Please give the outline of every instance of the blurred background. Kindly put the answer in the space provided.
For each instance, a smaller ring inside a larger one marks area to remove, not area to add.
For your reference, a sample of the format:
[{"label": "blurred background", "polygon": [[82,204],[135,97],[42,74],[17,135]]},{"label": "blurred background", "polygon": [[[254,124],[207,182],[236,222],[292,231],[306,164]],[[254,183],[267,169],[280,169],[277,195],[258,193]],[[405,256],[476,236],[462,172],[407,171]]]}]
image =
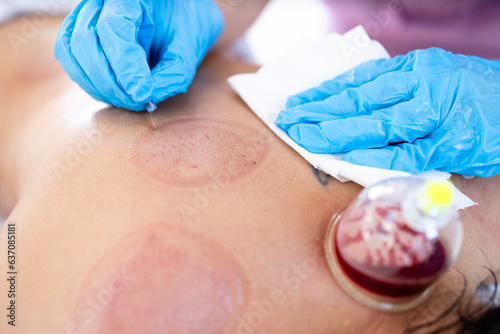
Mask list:
[{"label": "blurred background", "polygon": [[[238,56],[248,61],[260,64],[277,56],[305,37],[316,37],[326,35],[332,28],[332,20],[327,3],[323,0],[271,0],[261,16],[242,38],[236,42],[232,50],[234,55]],[[0,0],[0,22],[4,22],[11,18],[22,15],[35,14],[39,11],[57,15],[67,15],[81,0]]]}]

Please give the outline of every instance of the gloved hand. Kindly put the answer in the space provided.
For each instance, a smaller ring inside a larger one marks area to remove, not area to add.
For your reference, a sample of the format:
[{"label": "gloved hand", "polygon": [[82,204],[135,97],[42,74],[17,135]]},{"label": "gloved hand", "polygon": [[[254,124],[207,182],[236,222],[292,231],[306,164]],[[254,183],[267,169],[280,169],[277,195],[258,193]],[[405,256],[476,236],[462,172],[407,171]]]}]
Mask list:
[{"label": "gloved hand", "polygon": [[136,111],[145,110],[148,102],[157,103],[179,93],[186,92],[194,77],[197,67],[211,46],[224,29],[224,21],[221,11],[213,0],[83,0],[64,21],[60,30],[55,47],[54,54],[70,77],[95,99],[121,107]]},{"label": "gloved hand", "polygon": [[438,48],[424,49],[387,60],[369,61],[318,87],[289,98],[286,110],[281,112],[276,122],[296,142],[313,153],[338,153],[347,152],[342,159],[355,164],[418,173],[432,169],[468,175],[491,176],[500,173],[500,61],[487,60],[472,56],[456,55]]}]

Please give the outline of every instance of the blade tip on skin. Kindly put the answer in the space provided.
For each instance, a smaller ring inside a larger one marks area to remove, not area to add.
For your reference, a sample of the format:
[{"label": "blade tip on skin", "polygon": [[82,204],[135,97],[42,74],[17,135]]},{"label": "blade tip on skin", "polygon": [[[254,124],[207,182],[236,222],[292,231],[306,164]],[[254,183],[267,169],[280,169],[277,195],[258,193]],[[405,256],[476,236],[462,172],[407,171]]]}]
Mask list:
[{"label": "blade tip on skin", "polygon": [[156,112],[157,107],[158,106],[150,101],[147,106],[147,110],[151,115],[155,110]]}]

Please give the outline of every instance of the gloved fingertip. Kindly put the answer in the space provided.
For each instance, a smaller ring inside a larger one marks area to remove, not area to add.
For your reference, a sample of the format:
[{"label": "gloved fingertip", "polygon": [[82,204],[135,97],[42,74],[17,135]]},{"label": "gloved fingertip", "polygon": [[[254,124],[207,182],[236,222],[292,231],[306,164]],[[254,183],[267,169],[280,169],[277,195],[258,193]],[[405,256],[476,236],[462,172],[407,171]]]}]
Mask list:
[{"label": "gloved fingertip", "polygon": [[409,161],[403,156],[398,156],[398,149],[395,147],[385,147],[387,148],[357,150],[346,153],[342,156],[342,161],[344,161],[357,165],[382,169],[399,171],[416,174],[423,172],[416,169],[416,164]]},{"label": "gloved fingertip", "polygon": [[372,149],[366,149],[356,150],[345,153],[342,157],[342,161],[348,162],[352,164],[383,169],[393,169],[393,161],[395,160],[393,148],[387,147],[388,148]]},{"label": "gloved fingertip", "polygon": [[[348,152],[343,155],[341,160],[352,164],[364,166],[376,167],[373,163],[371,164],[370,165],[369,151],[371,150],[356,150],[358,151],[354,151]],[[377,160],[375,163],[378,166],[384,165],[379,163],[381,163],[382,162]]]},{"label": "gloved fingertip", "polygon": [[297,124],[292,126],[287,130],[288,134],[294,141],[307,150],[312,153],[323,154],[330,154],[337,153],[332,145],[322,132],[319,125],[313,124]]},{"label": "gloved fingertip", "polygon": [[170,83],[167,85],[155,85],[155,88],[153,92],[153,97],[151,101],[156,104],[157,104],[169,98],[179,94],[186,93],[192,81],[192,79],[182,75],[172,75],[167,77],[163,77],[161,81]]},{"label": "gloved fingertip", "polygon": [[152,80],[148,83],[143,83],[139,82],[129,86],[126,90],[127,94],[130,96],[133,101],[139,105],[145,105],[153,99],[154,89],[152,82]]},{"label": "gloved fingertip", "polygon": [[143,112],[147,110],[147,103],[143,104],[138,104],[130,105],[124,108],[126,109],[135,112]]},{"label": "gloved fingertip", "polygon": [[173,87],[165,88],[161,90],[155,90],[155,92],[150,102],[155,103],[153,104],[158,104],[168,99],[180,94],[186,93],[188,89],[188,85],[184,86],[186,87],[179,87],[175,88]]},{"label": "gloved fingertip", "polygon": [[290,117],[289,111],[287,110],[282,110],[284,111],[280,112],[276,120],[275,119],[275,124],[280,128],[285,131],[287,131],[294,123]]},{"label": "gloved fingertip", "polygon": [[129,104],[118,106],[115,104],[116,107],[129,110],[129,111],[140,112],[146,111],[148,107],[148,104],[146,103],[138,103],[130,104],[129,102]]},{"label": "gloved fingertip", "polygon": [[304,102],[300,97],[296,96],[292,96],[287,99],[286,108],[289,109],[303,104]]},{"label": "gloved fingertip", "polygon": [[121,99],[118,97],[110,95],[105,95],[107,96],[102,95],[104,96],[98,96],[94,97],[95,99],[111,105],[117,108],[129,110],[129,111],[140,112],[144,111],[147,107],[147,103],[136,103],[129,98],[125,99]]}]

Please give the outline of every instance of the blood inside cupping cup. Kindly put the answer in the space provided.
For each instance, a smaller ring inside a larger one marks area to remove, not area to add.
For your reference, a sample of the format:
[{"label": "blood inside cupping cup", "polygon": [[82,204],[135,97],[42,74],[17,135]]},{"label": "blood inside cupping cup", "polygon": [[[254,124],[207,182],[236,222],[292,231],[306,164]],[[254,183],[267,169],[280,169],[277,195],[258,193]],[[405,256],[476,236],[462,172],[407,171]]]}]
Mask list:
[{"label": "blood inside cupping cup", "polygon": [[346,210],[335,215],[330,223],[325,240],[325,253],[331,272],[341,287],[355,299],[368,306],[379,310],[394,311],[405,311],[420,305],[431,294],[436,282],[453,263],[457,257],[461,247],[463,233],[460,217],[454,207],[454,187],[447,181],[427,181],[419,178],[411,177],[386,180],[364,190]]},{"label": "blood inside cupping cup", "polygon": [[446,267],[447,259],[446,252],[441,242],[436,239],[429,239],[425,233],[412,230],[404,221],[401,212],[401,208],[397,206],[387,206],[382,203],[370,202],[363,208],[358,208],[356,213],[352,214],[346,213],[338,227],[336,238],[336,253],[341,267],[349,278],[362,287],[374,293],[392,297],[404,297],[417,294],[425,290]]}]

